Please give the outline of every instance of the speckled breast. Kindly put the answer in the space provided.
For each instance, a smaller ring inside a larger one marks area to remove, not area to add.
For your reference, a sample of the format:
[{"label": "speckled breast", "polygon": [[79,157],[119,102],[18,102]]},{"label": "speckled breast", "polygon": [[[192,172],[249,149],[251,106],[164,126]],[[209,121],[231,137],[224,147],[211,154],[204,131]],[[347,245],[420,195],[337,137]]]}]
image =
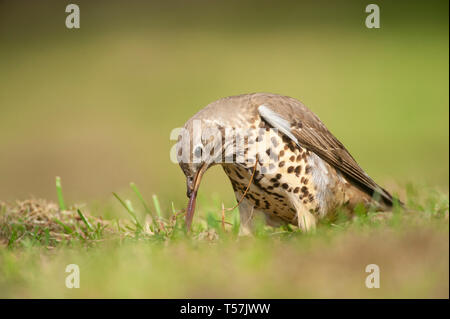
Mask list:
[{"label": "speckled breast", "polygon": [[254,208],[272,216],[279,218],[286,222],[297,225],[297,210],[305,210],[312,213],[318,217],[324,217],[331,209],[345,202],[345,193],[346,181],[338,172],[315,154],[296,144],[284,135],[265,126],[263,121],[254,126],[253,132],[249,137],[244,150],[248,160],[243,163],[231,163],[222,165],[232,184],[234,190],[239,198],[244,193],[249,183],[255,165],[252,159],[263,150],[266,155],[263,159],[258,156],[258,162],[253,180],[245,197],[253,204]]}]

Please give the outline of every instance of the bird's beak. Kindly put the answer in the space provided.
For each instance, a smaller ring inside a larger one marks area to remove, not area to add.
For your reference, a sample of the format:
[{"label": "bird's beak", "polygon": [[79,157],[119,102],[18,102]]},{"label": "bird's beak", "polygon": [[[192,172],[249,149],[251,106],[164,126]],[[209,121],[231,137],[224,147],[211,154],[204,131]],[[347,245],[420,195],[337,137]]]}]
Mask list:
[{"label": "bird's beak", "polygon": [[188,232],[190,231],[191,225],[193,218],[195,210],[195,208],[197,193],[200,183],[202,177],[208,166],[204,163],[196,173],[194,177],[193,185],[192,189],[187,191],[191,194],[190,195],[187,209],[186,220],[186,227]]}]

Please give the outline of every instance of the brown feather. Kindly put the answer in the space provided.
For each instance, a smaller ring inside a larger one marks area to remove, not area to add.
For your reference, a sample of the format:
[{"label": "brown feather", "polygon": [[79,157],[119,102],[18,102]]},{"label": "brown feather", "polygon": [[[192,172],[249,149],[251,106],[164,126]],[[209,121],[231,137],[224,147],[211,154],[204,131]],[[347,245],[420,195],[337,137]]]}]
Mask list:
[{"label": "brown feather", "polygon": [[343,145],[326,127],[317,116],[299,101],[289,97],[271,94],[258,93],[252,95],[251,103],[256,107],[264,105],[291,123],[291,132],[297,138],[299,145],[315,153],[324,160],[335,168],[342,172],[347,179],[372,197],[377,192],[380,196],[385,204],[392,205],[393,200],[391,195],[385,190],[375,183],[361,168]]}]

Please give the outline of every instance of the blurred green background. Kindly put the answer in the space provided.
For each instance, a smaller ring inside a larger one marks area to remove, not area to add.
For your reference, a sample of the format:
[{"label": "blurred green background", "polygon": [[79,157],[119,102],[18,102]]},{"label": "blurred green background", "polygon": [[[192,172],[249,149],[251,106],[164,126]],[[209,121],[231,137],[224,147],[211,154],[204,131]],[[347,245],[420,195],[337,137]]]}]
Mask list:
[{"label": "blurred green background", "polygon": [[[0,1],[0,199],[7,200],[32,196],[55,199],[54,177],[62,176],[66,198],[72,201],[110,200],[112,191],[124,190],[133,180],[146,196],[158,194],[164,209],[173,201],[179,206],[186,203],[184,176],[176,164],[170,162],[169,152],[175,141],[168,140],[171,129],[182,126],[187,119],[208,103],[225,96],[255,92],[272,92],[298,98],[317,114],[329,128],[347,147],[364,169],[381,184],[400,192],[406,183],[436,187],[448,193],[449,178],[448,1],[377,1],[381,9],[381,29],[365,28],[365,7],[371,1],[204,1],[76,1],[81,11],[81,29],[68,30],[65,26],[67,1]],[[229,204],[233,197],[228,180],[217,166],[205,176],[200,196],[220,196]]]}]

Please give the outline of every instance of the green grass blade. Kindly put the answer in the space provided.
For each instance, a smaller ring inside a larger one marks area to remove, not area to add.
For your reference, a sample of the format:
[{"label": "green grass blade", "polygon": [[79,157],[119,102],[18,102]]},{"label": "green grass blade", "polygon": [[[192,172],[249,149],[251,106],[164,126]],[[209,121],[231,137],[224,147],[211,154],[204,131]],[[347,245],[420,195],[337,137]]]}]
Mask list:
[{"label": "green grass blade", "polygon": [[132,202],[131,201],[127,199],[127,200],[124,201],[126,205],[128,210],[133,213],[133,217],[134,216],[138,217],[137,216],[132,205]]},{"label": "green grass blade", "polygon": [[155,208],[156,211],[159,218],[162,218],[161,210],[158,198],[155,194],[152,196]]},{"label": "green grass blade", "polygon": [[63,227],[66,232],[66,233],[71,234],[73,231],[70,227],[61,222],[59,219],[55,218],[54,221]]},{"label": "green grass blade", "polygon": [[82,213],[80,209],[77,209],[77,212],[80,217],[86,226],[90,231],[93,231],[93,228],[89,222],[85,217],[83,213]]},{"label": "green grass blade", "polygon": [[56,188],[57,194],[60,210],[64,211],[66,208],[62,192],[62,189],[61,180],[59,176],[57,176],[56,179]]},{"label": "green grass blade", "polygon": [[130,208],[129,205],[120,198],[117,194],[113,192],[114,197],[118,200],[127,211],[134,220],[135,223],[138,228],[142,230],[143,228],[143,227],[137,218],[131,206]]},{"label": "green grass blade", "polygon": [[134,183],[130,183],[130,186],[132,189],[136,194],[139,199],[144,207],[145,211],[153,218],[154,217],[149,207],[143,197],[136,185]]}]

